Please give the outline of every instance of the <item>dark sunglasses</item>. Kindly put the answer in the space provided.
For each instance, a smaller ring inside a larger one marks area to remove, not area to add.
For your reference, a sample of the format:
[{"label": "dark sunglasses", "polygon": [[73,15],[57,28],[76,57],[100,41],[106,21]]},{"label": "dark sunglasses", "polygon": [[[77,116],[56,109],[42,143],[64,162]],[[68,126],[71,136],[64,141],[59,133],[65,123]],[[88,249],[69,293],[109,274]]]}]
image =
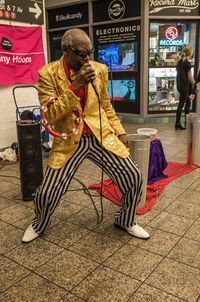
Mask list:
[{"label": "dark sunglasses", "polygon": [[94,53],[94,49],[93,48],[89,50],[85,51],[75,49],[73,46],[69,45],[68,47],[77,55],[81,57],[84,57],[92,55]]}]

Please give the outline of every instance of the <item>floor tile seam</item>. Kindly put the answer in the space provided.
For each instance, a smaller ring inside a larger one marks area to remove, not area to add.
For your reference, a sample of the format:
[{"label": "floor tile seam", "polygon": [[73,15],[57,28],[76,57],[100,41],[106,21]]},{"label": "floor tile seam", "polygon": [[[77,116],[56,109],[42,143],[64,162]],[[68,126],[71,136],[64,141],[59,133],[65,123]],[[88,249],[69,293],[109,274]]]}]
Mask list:
[{"label": "floor tile seam", "polygon": [[[154,204],[152,207],[152,208],[160,213],[156,214],[156,216],[151,219],[151,221],[161,213],[170,205],[176,200],[172,200],[169,204],[160,209],[154,208]],[[158,205],[159,202],[163,202],[158,200],[157,200],[155,204],[155,206]],[[162,195],[163,194],[159,195],[162,196]],[[168,196],[167,198],[169,198]]]},{"label": "floor tile seam", "polygon": [[[18,194],[12,197],[7,198],[8,200],[9,198],[12,202],[12,200],[17,201],[18,200],[23,201],[22,198],[23,197],[19,198],[16,198],[21,196],[21,193],[20,191]],[[2,195],[0,192],[0,197],[6,198],[5,195]],[[9,190],[11,191],[7,191],[9,192],[16,191],[14,190]]]},{"label": "floor tile seam", "polygon": [[80,284],[88,278],[91,276],[89,275],[91,275],[103,265],[99,264],[98,266],[94,268],[91,272],[87,274],[84,278],[71,288],[70,293],[74,295],[76,295],[80,298],[85,300],[85,301],[88,301],[88,299],[86,300],[85,299],[80,296],[79,296],[75,293],[73,292],[75,288],[79,287]]},{"label": "floor tile seam", "polygon": [[[139,283],[139,285],[135,290],[133,294],[131,296],[126,302],[129,302],[133,297],[134,299],[134,297],[137,292],[142,286],[144,284],[142,281],[140,285]],[[132,301],[133,301],[133,300],[132,299]]]},{"label": "floor tile seam", "polygon": [[0,209],[3,210],[9,207],[14,207],[18,205],[19,206],[30,209],[34,210],[33,207],[29,206],[26,205],[26,203],[25,205],[21,199],[14,200],[16,202],[12,203],[11,202],[13,202],[13,199],[11,199],[11,200],[7,198],[7,199],[10,203],[9,204],[7,207]]},{"label": "floor tile seam", "polygon": [[69,216],[63,219],[58,216],[54,214],[54,216],[56,219],[60,219],[62,223],[63,222],[68,222],[73,225],[75,226],[79,226],[78,227],[86,229],[91,231],[91,229],[85,225],[82,224],[78,222],[79,223],[75,223],[69,220],[70,219],[72,218],[70,217],[78,213],[77,211],[76,213]]},{"label": "floor tile seam", "polygon": [[[80,209],[76,212],[71,214],[62,220],[66,220],[77,214],[82,211],[86,209],[88,208],[86,208],[82,206],[81,205],[82,209]],[[53,213],[55,217],[61,219],[59,216],[59,212],[58,215],[55,211],[55,213]],[[63,207],[66,208],[67,208],[67,204],[66,206]],[[75,205],[77,205],[76,203]]]},{"label": "floor tile seam", "polygon": [[65,295],[70,293],[71,292],[64,287],[60,285],[52,280],[48,279],[48,277],[45,277],[41,275],[36,271],[33,271],[32,273],[41,278],[51,283],[52,284],[53,284],[57,287],[58,287],[63,290],[67,292],[65,294],[62,298],[65,296]]},{"label": "floor tile seam", "polygon": [[[49,261],[54,259],[57,256],[62,253],[65,249],[63,247],[62,250],[57,253],[48,259],[43,263],[35,268],[34,269],[32,268],[27,267],[20,263],[16,260],[10,257],[9,256],[8,254],[10,251],[4,254],[4,256],[5,256],[10,260],[21,266],[26,269],[30,271],[34,272],[39,268],[45,264]],[[21,243],[21,245],[26,245],[30,243],[28,243]],[[20,245],[16,247],[11,250],[11,251],[20,246]],[[54,245],[58,247],[58,246],[54,244]]]},{"label": "floor tile seam", "polygon": [[19,180],[18,184],[17,182],[13,182],[6,179],[2,179],[3,177],[1,174],[0,177],[1,181],[5,182],[4,183],[4,185],[9,185],[7,184],[12,185],[13,185],[17,187],[21,186],[20,185],[20,177],[19,179],[17,178]]},{"label": "floor tile seam", "polygon": [[[0,174],[0,178],[3,178],[3,181],[13,184],[11,183],[13,182],[5,180],[5,179],[9,178],[8,179],[10,178],[13,179],[11,178],[16,179],[20,181],[20,177],[13,175],[4,174]],[[12,183],[14,184],[16,183]]]},{"label": "floor tile seam", "polygon": [[[8,253],[13,251],[15,249],[22,245],[22,242],[19,242],[19,243],[10,249],[8,250],[4,253],[3,254],[4,256]],[[12,260],[12,259],[11,258],[11,260]]]},{"label": "floor tile seam", "polygon": [[[73,202],[75,201],[69,201],[71,202],[69,203],[74,205],[83,207],[85,209],[93,209],[94,208],[92,203],[90,203],[87,205],[83,204],[85,205],[83,205],[79,203]],[[65,199],[62,199],[61,202],[64,201],[65,202],[69,202]],[[64,206],[64,207],[68,207],[66,206],[68,205]]]},{"label": "floor tile seam", "polygon": [[[126,244],[126,243],[124,244],[120,247],[111,255],[101,263],[103,265],[107,267],[110,267],[106,265],[105,262],[112,257],[117,253],[118,253],[120,249],[124,247]],[[142,250],[147,252],[161,257],[162,258],[161,261],[162,261],[164,257],[165,259],[165,256],[158,254],[154,252],[152,252],[146,249],[143,249],[137,246],[135,246],[137,249]],[[131,246],[128,242],[127,244]]]},{"label": "floor tile seam", "polygon": [[[192,202],[190,198],[189,200],[184,198],[183,198],[180,196],[175,199],[176,200],[182,202],[180,201],[185,202],[187,202],[188,205],[188,203],[191,204],[200,205],[200,199],[199,202]],[[189,191],[191,192],[195,192],[200,193],[199,191],[191,190]]]},{"label": "floor tile seam", "polygon": [[[28,219],[32,217],[31,222],[33,218],[33,214],[31,214],[19,220],[15,221],[15,223],[16,223],[24,219],[27,219],[28,217]],[[15,227],[23,231],[25,231],[25,229],[20,227],[21,226],[18,226],[12,223],[8,223],[11,225],[14,227]]]},{"label": "floor tile seam", "polygon": [[174,212],[168,212],[165,210],[168,208],[165,208],[163,212],[166,212],[166,213],[175,215],[179,217],[187,218],[192,219],[198,219],[200,217],[200,213],[199,215],[192,216],[190,215],[191,216],[187,215],[187,216],[184,214],[180,215],[182,214],[176,214],[178,213],[174,214]]},{"label": "floor tile seam", "polygon": [[46,281],[48,281],[50,283],[55,285],[55,286],[60,288],[66,292],[62,298],[61,299],[67,294],[71,293],[63,287],[47,278],[46,278],[39,274],[37,272],[30,269],[29,270],[28,268],[29,272],[28,274],[24,276],[6,289],[4,292],[4,293],[9,289],[16,285],[24,279],[32,274],[33,275],[35,275],[45,280]]},{"label": "floor tile seam", "polygon": [[[183,185],[178,183],[179,184],[173,184],[173,179],[169,184],[169,186],[170,184],[172,188],[173,187],[182,189],[183,187]],[[183,188],[184,191],[180,194],[182,194],[187,190],[188,190],[191,185],[196,182],[196,180],[194,181],[188,185],[187,183],[186,187],[184,183],[184,190]],[[178,177],[174,179],[175,181],[176,180],[180,177]],[[191,191],[195,191],[193,190],[191,189]],[[167,183],[166,188],[168,185]]]},{"label": "floor tile seam", "polygon": [[171,234],[181,237],[184,237],[185,235],[192,225],[191,223],[191,226],[183,233],[185,234],[181,234],[181,235],[174,232],[164,230],[161,228],[157,226],[155,227],[156,226],[147,225],[150,227],[156,230],[158,230]]},{"label": "floor tile seam", "polygon": [[[145,251],[149,252],[158,256],[160,256],[166,258],[169,252],[173,249],[176,245],[176,242],[173,246],[167,254],[161,254],[157,252],[151,250],[144,246],[145,247],[136,245],[133,243],[127,243],[130,245]],[[182,238],[179,239],[179,240],[180,241]],[[151,239],[152,238],[148,239],[151,240]]]},{"label": "floor tile seam", "polygon": [[[5,228],[9,226],[11,226],[17,229],[24,231],[24,229],[20,228],[20,227],[15,225],[12,223],[8,222],[4,220],[3,221],[1,217],[0,221],[4,222],[4,223],[8,224]],[[28,217],[30,216],[28,216],[24,218],[23,219],[29,218]],[[19,220],[23,220],[21,219],[16,221],[15,222],[21,221]],[[33,215],[29,215],[31,216]]]},{"label": "floor tile seam", "polygon": [[[189,231],[199,218],[198,216],[197,218],[193,220],[193,221],[187,230],[181,235],[174,233],[175,232],[166,231],[162,229],[157,226],[155,227],[150,225],[148,226],[156,230],[160,230],[167,233],[175,235],[179,237],[181,237],[180,240],[185,237],[188,238],[186,235],[187,232]],[[192,240],[196,242],[196,241],[199,242],[199,240],[191,239]],[[180,217],[182,217],[181,215]]]},{"label": "floor tile seam", "polygon": [[[84,228],[84,229],[88,231],[87,233],[83,235],[81,235],[83,236],[72,243],[72,244],[66,247],[67,246],[63,246],[59,244],[54,242],[54,241],[51,240],[51,237],[50,239],[48,238],[41,238],[44,240],[48,242],[58,246],[59,247],[63,247],[61,248],[67,249],[71,246],[75,244],[84,238],[90,233],[91,233],[89,230]],[[57,225],[57,224],[53,226],[53,227]]]},{"label": "floor tile seam", "polygon": [[101,265],[106,268],[112,270],[112,271],[123,275],[127,277],[132,279],[133,280],[140,282],[142,284],[146,279],[145,277],[145,280],[138,279],[137,276],[133,276],[135,277],[129,275],[126,273],[119,270],[113,268],[108,265],[107,265],[104,263],[101,264]]},{"label": "floor tile seam", "polygon": [[4,290],[0,293],[0,296],[8,291],[8,290],[14,286],[15,286],[24,279],[33,273],[31,270],[28,270],[27,274],[26,274],[21,278],[20,278],[11,285]]},{"label": "floor tile seam", "polygon": [[114,239],[123,243],[124,244],[129,242],[132,238],[130,235],[130,238],[129,238],[125,241],[120,238],[115,238],[117,237],[110,235],[108,232],[108,234],[98,231],[97,232],[95,227],[94,231],[91,232],[94,232],[96,234],[97,233],[98,234],[102,234],[100,235],[106,236],[110,238]]},{"label": "floor tile seam", "polygon": [[[13,198],[7,197],[2,195],[0,191],[0,197],[1,197],[7,200],[12,201],[13,201]],[[5,193],[4,191],[3,195]],[[11,191],[12,191],[12,190],[11,189]]]},{"label": "floor tile seam", "polygon": [[84,255],[78,252],[71,249],[69,248],[73,246],[72,244],[71,246],[67,248],[65,249],[76,254],[87,259],[88,260],[92,261],[99,264],[100,265],[101,265],[111,257],[115,254],[115,252],[116,252],[125,245],[123,243],[119,248],[109,256],[104,260],[100,262],[91,258],[87,257]]},{"label": "floor tile seam", "polygon": [[[186,230],[182,236],[183,237],[188,237],[186,236],[185,236],[187,232],[191,229],[196,222],[198,219],[199,221],[200,216],[199,216],[195,219],[193,219],[193,221],[187,230]],[[196,240],[192,239],[192,240],[196,241],[200,241],[198,240]]]},{"label": "floor tile seam", "polygon": [[[174,216],[176,216],[182,218],[188,218],[194,220],[195,218],[195,220],[199,218],[200,216],[200,215],[197,217],[185,216],[177,214],[166,212],[165,209],[163,211],[159,211],[161,212],[152,219],[154,220],[156,218],[158,218],[156,217],[162,213],[171,214]],[[149,224],[151,221],[153,220],[149,221]]]},{"label": "floor tile seam", "polygon": [[[146,221],[146,225],[145,223],[144,226],[148,226],[149,224],[150,223],[156,218],[163,212],[165,211],[162,210],[156,210],[158,213],[154,216],[147,222]],[[150,210],[151,210],[151,209],[150,208]],[[145,214],[144,213],[144,215],[145,215]],[[141,214],[141,216],[142,216],[142,215]]]},{"label": "floor tile seam", "polygon": [[[19,227],[15,225],[10,223],[11,222],[6,221],[1,218],[0,219],[1,220],[6,223],[20,229]],[[23,219],[29,218],[29,216],[34,216],[32,215],[32,214],[25,217],[18,219],[20,220],[13,221],[16,223],[22,220]],[[30,208],[29,208],[27,209],[32,209]],[[11,206],[13,206],[12,204]],[[6,207],[6,209],[7,209],[7,208]]]},{"label": "floor tile seam", "polygon": [[[88,299],[86,300],[83,298],[74,293],[73,293],[70,291],[68,291],[67,295],[70,294],[76,297],[77,298],[81,299],[83,302],[90,302]],[[62,297],[62,299],[57,302],[61,302],[64,300],[62,300],[66,295],[66,293],[64,297]],[[68,301],[69,301],[69,300],[68,299]],[[51,302],[51,301],[50,300],[50,302]]]},{"label": "floor tile seam", "polygon": [[[188,302],[190,301],[181,298],[176,295],[172,294],[173,293],[167,292],[167,291],[155,286],[156,285],[152,285],[145,282],[143,282],[140,287],[143,285],[148,285],[148,286],[160,291],[161,292],[165,293],[166,294],[176,298],[180,300],[181,301]],[[138,290],[137,290],[135,294],[132,296],[134,297]]]},{"label": "floor tile seam", "polygon": [[[175,201],[178,197],[182,195],[188,190],[189,186],[191,186],[195,181],[183,189],[183,191],[177,196],[172,200]],[[177,187],[182,188],[181,184],[180,186],[178,185],[177,185]],[[178,177],[174,179],[175,180],[176,180],[180,177]],[[162,193],[164,193],[165,189],[164,190]],[[168,185],[167,183],[166,187],[167,189],[167,185]],[[173,180],[172,181],[171,183],[173,183]],[[170,195],[169,198],[171,197]]]},{"label": "floor tile seam", "polygon": [[[11,197],[7,197],[4,195],[3,194],[7,193],[5,192],[1,192],[0,190],[0,199],[1,197],[9,200],[11,201],[14,199]],[[13,190],[9,190],[8,192],[15,191]]]},{"label": "floor tile seam", "polygon": [[143,281],[143,283],[145,283],[151,286],[150,284],[146,283],[147,280],[156,270],[164,261],[166,258],[167,257],[163,257],[163,259],[161,259],[161,261],[157,264],[156,264],[154,268]]},{"label": "floor tile seam", "polygon": [[[71,216],[76,214],[83,210],[82,208],[79,212],[75,212],[77,213],[71,215],[64,219],[64,221],[67,221],[74,225],[88,229],[91,231],[91,229],[92,227],[92,230],[94,226],[93,226],[90,228],[87,228],[86,225],[80,224],[82,223],[78,224],[80,223],[77,224],[69,220],[71,217]],[[106,221],[111,217],[107,216],[103,218],[106,220],[104,221]],[[98,225],[98,221],[95,225],[95,226]]]},{"label": "floor tile seam", "polygon": [[16,205],[21,205],[33,210],[34,212],[34,208],[33,201],[34,200],[24,201],[21,199],[14,199],[15,203],[15,205],[18,204]]},{"label": "floor tile seam", "polygon": [[[125,273],[118,271],[103,264],[101,264],[97,267],[82,280],[75,286],[74,287],[71,291],[72,294],[74,294],[73,290],[77,287],[86,279],[98,269],[101,268],[101,267],[106,269],[106,268],[110,270],[112,270],[112,272],[115,272],[120,274],[131,279],[140,283],[139,287],[141,285],[142,281],[137,279],[125,274]],[[85,300],[87,301],[89,302],[89,300]],[[81,297],[80,297],[80,298],[84,299]],[[128,300],[126,301],[128,302]],[[125,300],[124,302],[126,302]]]},{"label": "floor tile seam", "polygon": [[187,266],[195,269],[199,271],[199,276],[200,274],[200,266],[198,267],[188,263],[180,260],[176,258],[176,259],[172,257],[167,256],[164,258],[170,259],[168,260],[172,260],[179,263],[183,264]]}]

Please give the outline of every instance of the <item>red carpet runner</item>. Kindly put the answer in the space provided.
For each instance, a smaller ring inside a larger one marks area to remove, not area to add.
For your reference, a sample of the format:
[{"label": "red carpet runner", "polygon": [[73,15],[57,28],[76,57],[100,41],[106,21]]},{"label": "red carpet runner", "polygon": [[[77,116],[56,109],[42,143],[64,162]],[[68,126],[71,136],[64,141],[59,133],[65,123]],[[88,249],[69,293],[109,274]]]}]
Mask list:
[{"label": "red carpet runner", "polygon": [[[164,169],[164,173],[167,177],[159,180],[151,184],[147,185],[147,189],[146,202],[143,208],[137,208],[136,214],[141,215],[145,213],[151,209],[151,208],[156,202],[158,198],[162,193],[163,192],[166,185],[178,177],[188,173],[195,169],[197,167],[196,166],[179,163],[173,162],[168,162],[168,164],[165,170]],[[103,182],[102,195],[114,203],[119,206],[121,206],[121,193],[117,186],[109,179],[108,179]],[[95,190],[100,193],[101,193],[101,184],[99,183],[97,184],[92,184],[87,188],[94,190]]]}]

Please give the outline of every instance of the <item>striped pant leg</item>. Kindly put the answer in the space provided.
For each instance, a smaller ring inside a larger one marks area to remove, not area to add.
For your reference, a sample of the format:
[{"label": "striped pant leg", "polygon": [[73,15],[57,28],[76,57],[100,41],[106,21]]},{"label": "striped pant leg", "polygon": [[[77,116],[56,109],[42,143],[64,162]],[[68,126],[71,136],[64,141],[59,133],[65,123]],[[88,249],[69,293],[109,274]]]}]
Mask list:
[{"label": "striped pant leg", "polygon": [[[142,173],[139,168],[130,157],[126,158],[122,158],[108,151],[103,148],[103,168],[106,173],[118,187],[122,193],[122,197],[121,201],[123,206],[117,212],[115,216],[115,222],[119,225],[125,227],[132,226],[134,222],[135,218],[135,214],[136,208],[141,199],[142,191]],[[95,138],[93,138],[92,147],[88,156],[87,157],[101,168],[102,166],[102,150],[100,145]]]},{"label": "striped pant leg", "polygon": [[35,217],[33,220],[32,225],[35,231],[39,233],[43,233],[47,228],[50,222],[50,218],[59,202],[60,198],[65,194],[70,183],[75,173],[82,162],[86,156],[89,148],[89,140],[88,136],[82,136],[80,142],[79,146],[77,150],[67,163],[61,168],[57,170],[47,167],[47,169],[43,181],[41,185],[36,192],[35,198],[34,203],[35,201]]}]

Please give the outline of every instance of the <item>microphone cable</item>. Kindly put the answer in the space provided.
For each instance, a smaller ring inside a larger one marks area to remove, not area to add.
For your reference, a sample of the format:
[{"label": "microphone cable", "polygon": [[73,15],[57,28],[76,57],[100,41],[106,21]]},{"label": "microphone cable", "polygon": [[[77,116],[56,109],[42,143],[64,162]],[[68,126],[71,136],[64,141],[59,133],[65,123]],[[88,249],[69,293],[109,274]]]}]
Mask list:
[{"label": "microphone cable", "polygon": [[103,220],[103,178],[104,174],[103,163],[104,158],[103,157],[103,142],[102,127],[102,123],[101,108],[100,97],[98,89],[97,89],[95,81],[92,81],[91,84],[93,88],[98,99],[98,103],[99,117],[100,135],[100,139],[101,155],[101,167],[100,187],[100,208],[101,212],[100,217],[98,213],[97,218],[97,223],[100,224]]}]

